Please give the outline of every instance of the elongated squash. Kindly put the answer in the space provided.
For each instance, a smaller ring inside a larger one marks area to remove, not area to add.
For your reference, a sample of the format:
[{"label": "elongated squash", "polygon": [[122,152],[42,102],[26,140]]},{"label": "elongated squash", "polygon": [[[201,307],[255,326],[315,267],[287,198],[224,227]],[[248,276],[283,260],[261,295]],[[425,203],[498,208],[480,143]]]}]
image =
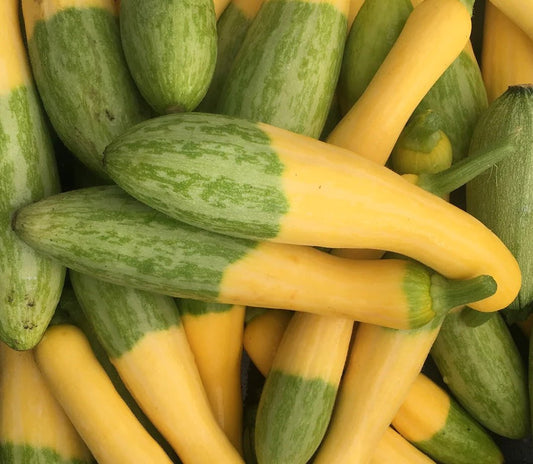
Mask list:
[{"label": "elongated squash", "polygon": [[58,192],[60,188],[55,158],[48,128],[31,75],[20,29],[17,0],[5,0],[0,3],[0,112],[0,250],[0,339],[13,349],[21,350],[30,349],[37,344],[51,319],[60,295],[65,272],[64,267],[41,256],[29,248],[14,235],[10,225],[12,213],[19,207]]},{"label": "elongated squash", "polygon": [[156,112],[161,114],[173,112],[194,110],[206,93],[214,71],[217,53],[217,36],[215,12],[213,0],[178,0],[161,2],[153,0],[122,0],[120,12],[120,34],[125,57],[134,80],[143,96]]},{"label": "elongated squash", "polygon": [[439,331],[444,315],[436,318],[427,325],[413,331],[396,331],[369,324],[362,324],[358,326],[338,395],[330,426],[315,458],[316,464],[336,463],[369,462],[376,446],[397,412],[422,366]]},{"label": "elongated squash", "polygon": [[483,79],[487,92],[490,103],[504,93],[509,86],[531,83],[533,79],[533,40],[491,2],[487,0],[485,4],[485,9],[481,55],[481,62]]},{"label": "elongated squash", "polygon": [[107,144],[125,129],[150,116],[149,108],[142,99],[129,73],[122,50],[116,8],[113,0],[23,0],[22,5],[31,65],[43,105],[56,132],[68,149],[86,165],[103,177],[107,178],[101,164],[103,150]]},{"label": "elongated squash", "polygon": [[347,38],[343,56],[342,65],[339,77],[338,90],[340,106],[343,114],[347,113],[363,93],[387,55],[400,34],[403,27],[413,8],[409,0],[365,0],[356,16]]},{"label": "elongated squash", "polygon": [[266,0],[249,28],[227,77],[217,105],[217,112],[263,122],[317,138],[324,126],[339,74],[346,35],[348,0]]},{"label": "elongated squash", "polygon": [[60,300],[51,323],[58,323],[57,320],[61,318],[61,322],[75,325],[82,330],[96,358],[105,371],[117,392],[124,401],[146,431],[155,439],[172,461],[178,462],[179,458],[175,452],[161,434],[148,419],[131,394],[124,384],[115,368],[112,364],[103,346],[99,341],[96,333],[92,326],[84,314],[82,309],[71,286],[65,285],[62,292]]},{"label": "elongated squash", "polygon": [[392,422],[393,427],[419,448],[442,464],[469,464],[475,462],[490,464],[499,464],[503,462],[503,455],[489,434],[452,398],[442,389],[422,373],[416,379]]},{"label": "elongated squash", "polygon": [[531,137],[533,126],[533,86],[526,85],[511,87],[496,100],[492,102],[488,110],[484,112],[477,125],[471,140],[471,151],[480,150],[504,138],[512,138],[516,147],[515,153],[473,180],[467,185],[466,196],[466,209],[497,234],[517,259],[523,275],[523,282],[517,297],[510,305],[506,313],[509,317],[521,318],[520,312],[529,313],[528,306],[533,299],[533,254],[524,231],[533,227],[533,217],[529,212],[533,205],[533,195],[528,187],[529,183],[533,181],[533,142]]},{"label": "elongated squash", "polygon": [[178,303],[182,323],[210,404],[217,421],[237,450],[242,451],[242,405],[241,382],[241,362],[242,354],[245,307],[241,305],[227,305],[216,303],[208,303],[197,300],[181,299]]},{"label": "elongated squash", "polygon": [[102,282],[87,275],[71,272],[71,279],[77,298],[123,381],[151,421],[161,432],[185,463],[241,463],[242,460],[217,423],[210,406],[175,303],[172,298]]},{"label": "elongated squash", "polygon": [[48,328],[39,344],[35,348],[36,362],[52,392],[72,422],[99,464],[134,463],[143,462],[171,464],[170,459],[140,424],[116,391],[104,370],[97,361],[83,332],[74,325],[58,324]]},{"label": "elongated squash", "polygon": [[[365,91],[328,137],[330,143],[343,147],[381,164],[385,163],[399,135],[414,110],[431,87],[459,54],[468,41],[471,29],[471,22],[469,10],[458,0],[426,0],[418,5],[409,16],[401,33]],[[380,138],[375,138],[374,127],[380,127]]]},{"label": "elongated squash", "polygon": [[25,207],[14,218],[14,230],[31,246],[65,263],[72,269],[93,275],[107,281],[181,297],[260,307],[301,310],[326,315],[330,314],[395,327],[410,328],[420,326],[435,317],[437,311],[485,298],[495,291],[494,280],[488,275],[466,280],[448,280],[419,264],[406,260],[352,260],[335,257],[314,248],[238,239],[213,233],[178,222],[136,201],[114,185],[66,192]]},{"label": "elongated squash", "polygon": [[48,387],[34,360],[33,350],[15,351],[0,341],[0,461],[4,464],[87,464],[93,462],[90,452]]},{"label": "elongated squash", "polygon": [[256,15],[264,0],[232,0],[222,14],[217,22],[217,55],[215,69],[206,94],[196,109],[198,111],[215,113],[220,93],[235,58],[241,46],[247,31]]},{"label": "elongated squash", "polygon": [[515,259],[495,234],[467,213],[406,181],[388,169],[341,148],[272,126],[220,115],[192,113],[163,116],[140,124],[125,133],[106,148],[105,169],[119,185],[141,201],[179,220],[220,233],[263,240],[337,248],[365,248],[395,251],[421,262],[451,278],[467,278],[486,273],[495,278],[498,288],[494,296],[472,304],[476,309],[487,311],[502,309],[516,297],[520,283],[520,271]]},{"label": "elongated squash", "polygon": [[485,322],[472,326],[465,315],[472,310],[467,309],[450,313],[446,318],[431,351],[432,356],[446,384],[462,406],[480,423],[488,429],[502,436],[516,439],[525,437],[529,431],[529,405],[526,373],[524,364],[507,326],[500,313],[496,313],[485,315]]},{"label": "elongated squash", "polygon": [[255,447],[259,463],[306,463],[317,449],[326,431],[333,408],[351,337],[353,320],[332,317],[333,323],[323,320],[328,318],[297,312],[292,317],[283,335],[264,385],[258,407],[255,431]]}]

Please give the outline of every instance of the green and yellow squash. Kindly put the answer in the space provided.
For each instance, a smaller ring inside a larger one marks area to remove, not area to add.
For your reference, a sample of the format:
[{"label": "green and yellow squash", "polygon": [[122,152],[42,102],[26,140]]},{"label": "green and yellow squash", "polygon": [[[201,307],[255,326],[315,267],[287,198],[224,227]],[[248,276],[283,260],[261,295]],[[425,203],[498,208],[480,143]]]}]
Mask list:
[{"label": "green and yellow squash", "polygon": [[181,223],[140,203],[115,186],[102,186],[66,192],[25,207],[19,211],[13,222],[14,229],[23,240],[43,253],[52,256],[72,269],[115,283],[179,297],[258,307],[301,310],[324,315],[335,315],[393,327],[412,328],[427,323],[442,309],[486,298],[495,291],[494,280],[489,276],[479,276],[465,280],[449,280],[413,261],[399,259],[359,261],[336,257],[314,248],[268,242],[258,242],[216,234]]},{"label": "green and yellow squash", "polygon": [[472,304],[477,310],[490,311],[502,309],[516,297],[520,283],[520,271],[513,256],[496,235],[469,214],[412,184],[388,169],[344,149],[269,125],[221,115],[190,113],[164,116],[140,124],[125,133],[107,147],[105,157],[106,171],[121,187],[144,203],[177,219],[212,231],[241,237],[287,243],[335,248],[364,248],[394,251],[415,259],[451,278],[465,279],[484,274],[493,276],[499,288],[492,297]]},{"label": "green and yellow squash", "polygon": [[209,402],[175,302],[170,297],[107,283],[81,273],[71,272],[71,279],[75,293],[86,315],[122,380],[153,424],[162,434],[185,463],[242,463],[240,456],[217,423]]}]

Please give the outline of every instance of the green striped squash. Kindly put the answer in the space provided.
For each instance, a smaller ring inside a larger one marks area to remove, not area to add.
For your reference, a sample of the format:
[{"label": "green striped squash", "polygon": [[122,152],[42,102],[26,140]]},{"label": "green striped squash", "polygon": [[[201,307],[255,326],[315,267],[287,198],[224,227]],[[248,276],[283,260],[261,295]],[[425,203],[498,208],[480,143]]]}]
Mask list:
[{"label": "green striped squash", "polygon": [[505,322],[500,313],[492,313],[485,316],[482,322],[471,323],[469,315],[472,310],[467,308],[457,312],[452,312],[446,317],[439,334],[431,350],[431,354],[444,381],[461,405],[479,422],[488,429],[502,436],[516,439],[525,437],[529,431],[529,404],[526,372],[524,363]]},{"label": "green striped squash", "polygon": [[328,426],[344,366],[352,333],[353,321],[347,319],[318,316],[297,312],[291,319],[283,335],[264,385],[258,408],[255,429],[255,449],[260,463],[277,463],[306,464],[320,444]]},{"label": "green striped squash", "polygon": [[232,64],[243,42],[245,36],[258,10],[263,2],[263,0],[232,0],[224,10],[217,22],[217,54],[216,63],[212,78],[205,96],[196,109],[203,112],[215,112],[220,94]]},{"label": "green striped squash", "polygon": [[324,126],[339,74],[346,35],[347,19],[346,12],[339,9],[333,2],[322,1],[268,0],[263,5],[250,26],[227,77],[219,98],[216,112],[264,122],[318,139]]},{"label": "green striped squash", "polygon": [[136,201],[114,185],[66,192],[25,207],[15,217],[13,225],[18,235],[31,246],[76,270],[121,285],[134,287],[178,297],[252,306],[299,310],[326,315],[331,314],[397,328],[414,328],[427,322],[435,316],[435,311],[487,297],[495,291],[494,280],[486,275],[465,280],[448,280],[416,263],[405,260],[353,260],[336,257],[310,247],[258,242],[216,234],[178,222]]},{"label": "green striped squash", "polygon": [[413,8],[410,0],[365,0],[355,18],[347,38],[340,72],[338,89],[340,106],[343,113],[347,113],[351,107],[362,94],[395,42]]},{"label": "green striped squash", "polygon": [[59,6],[50,0],[39,2],[24,0],[22,3],[31,64],[36,83],[45,109],[56,132],[67,148],[87,166],[107,179],[102,167],[102,153],[106,145],[127,128],[150,116],[149,108],[141,97],[130,75],[122,50],[118,21],[113,0],[95,2],[88,0],[72,3],[66,2]]},{"label": "green striped squash", "polygon": [[131,73],[142,95],[157,113],[189,111],[195,108],[205,95],[214,72],[217,55],[217,34],[215,12],[213,0],[174,0],[162,2],[155,0],[122,0],[120,8],[120,31],[123,49]]},{"label": "green striped squash", "polygon": [[490,107],[482,115],[475,129],[471,143],[471,151],[483,149],[499,140],[511,137],[517,147],[512,155],[469,183],[466,190],[466,207],[469,212],[494,231],[510,249],[519,263],[523,277],[522,285],[518,296],[505,312],[511,321],[523,317],[531,311],[527,308],[533,300],[533,253],[527,231],[533,229],[533,193],[530,188],[533,178],[533,87],[528,85],[511,87],[502,95],[491,103]]},{"label": "green striped squash", "polygon": [[52,316],[60,296],[65,271],[64,267],[36,253],[18,238],[11,228],[12,213],[22,206],[58,192],[60,188],[56,163],[49,130],[30,72],[22,42],[17,11],[17,2],[5,0],[0,7],[0,29],[5,30],[5,40],[0,51],[0,68],[4,70],[0,76],[0,272],[0,338],[13,349],[22,350],[30,349],[38,343]]}]

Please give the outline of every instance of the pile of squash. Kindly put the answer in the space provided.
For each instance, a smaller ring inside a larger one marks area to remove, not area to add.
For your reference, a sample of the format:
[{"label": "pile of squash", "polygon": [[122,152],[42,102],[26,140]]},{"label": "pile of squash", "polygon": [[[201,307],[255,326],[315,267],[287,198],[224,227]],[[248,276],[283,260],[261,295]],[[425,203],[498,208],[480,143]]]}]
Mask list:
[{"label": "pile of squash", "polygon": [[533,250],[528,239],[533,222],[533,5],[530,0],[267,0],[6,0],[0,2],[0,462],[7,464],[66,463],[428,464],[531,463],[533,364],[530,309],[533,298]]}]

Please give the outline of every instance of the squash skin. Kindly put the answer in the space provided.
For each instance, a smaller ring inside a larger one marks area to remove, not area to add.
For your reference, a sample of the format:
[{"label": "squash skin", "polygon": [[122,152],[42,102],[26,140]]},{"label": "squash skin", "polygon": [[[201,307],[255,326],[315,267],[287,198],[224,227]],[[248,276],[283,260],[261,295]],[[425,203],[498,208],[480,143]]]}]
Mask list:
[{"label": "squash skin", "polygon": [[32,70],[45,110],[58,136],[69,150],[84,164],[109,182],[101,164],[103,151],[106,145],[125,129],[149,117],[151,112],[137,90],[127,67],[120,41],[120,33],[114,2],[110,0],[85,0],[70,4],[55,5],[54,0],[24,0],[22,4],[28,41],[28,48]]},{"label": "squash skin", "polygon": [[509,86],[533,82],[533,40],[526,34],[491,2],[487,0],[485,8],[483,42],[481,59],[483,80],[487,91],[489,102],[493,101],[504,93]]},{"label": "squash skin", "polygon": [[53,395],[46,383],[35,362],[33,350],[15,351],[0,341],[0,366],[2,374],[0,376],[0,460],[5,464],[29,463],[42,464],[87,464],[95,462],[85,444]]},{"label": "squash skin", "polygon": [[510,137],[516,147],[515,152],[499,163],[468,183],[466,190],[466,210],[488,227],[496,234],[514,255],[522,271],[522,285],[516,299],[510,303],[505,311],[507,316],[514,314],[520,319],[520,311],[526,311],[527,306],[533,299],[533,252],[523,231],[533,228],[533,217],[530,212],[533,201],[533,195],[528,187],[533,180],[533,158],[531,154],[533,147],[530,134],[533,122],[533,88],[528,85],[511,87],[490,105],[480,118],[473,134],[470,148],[472,152],[489,147],[500,140]]},{"label": "squash skin", "polygon": [[133,78],[142,95],[158,114],[183,111],[191,111],[197,106],[205,95],[214,72],[217,53],[217,36],[215,12],[213,0],[180,0],[161,2],[149,0],[122,0],[120,12],[120,30],[122,46],[127,63]]},{"label": "squash skin", "polygon": [[193,463],[204,463],[213,462],[214,456],[221,463],[242,463],[241,458],[217,423],[210,406],[176,304],[170,297],[107,283],[83,274],[72,272],[71,277],[74,290],[83,309],[123,381],[150,420],[166,439],[183,461]]},{"label": "squash skin", "polygon": [[31,349],[38,343],[51,319],[60,296],[65,273],[64,267],[37,254],[23,243],[12,233],[11,222],[13,212],[22,206],[58,192],[60,188],[57,167],[48,124],[37,93],[25,51],[19,23],[18,1],[6,0],[0,4],[0,38],[2,45],[0,52],[0,66],[2,73],[0,80],[0,168],[1,175],[0,190],[0,269],[0,339],[13,349],[22,350]]},{"label": "squash skin", "polygon": [[346,11],[334,3],[347,5],[347,1],[342,0],[337,2],[320,1],[268,0],[262,6],[248,30],[221,91],[217,107],[217,113],[237,116],[255,121],[263,121],[299,133],[318,138],[324,126],[339,74],[346,33]]},{"label": "squash skin", "polygon": [[448,387],[462,406],[480,423],[488,429],[502,436],[517,439],[525,437],[529,432],[529,404],[527,386],[527,377],[521,357],[508,329],[500,313],[487,314],[485,322],[473,327],[463,319],[460,312],[452,312],[446,318],[431,351],[431,355]]},{"label": "squash skin", "polygon": [[[190,113],[156,118],[133,127],[107,147],[105,157],[106,170],[122,188],[143,202],[179,220],[220,233],[249,238],[287,243],[335,248],[365,248],[395,251],[421,262],[450,278],[468,278],[483,274],[492,275],[498,283],[497,294],[471,305],[477,309],[491,311],[502,309],[515,298],[521,281],[520,270],[513,256],[495,235],[469,214],[410,183],[391,171],[347,150],[272,126],[221,115]],[[339,214],[339,211],[351,211],[350,215]],[[449,225],[445,230],[441,226],[441,221]]]},{"label": "squash skin", "polygon": [[[116,391],[104,370],[97,361],[83,332],[75,326],[68,324],[58,324],[48,328],[40,343],[35,347],[35,355],[37,364],[52,392],[76,428],[97,461],[102,464],[109,464],[119,462],[137,462],[141,459],[145,462],[171,464],[170,459],[140,424]],[[129,438],[128,448],[123,446],[124,435]],[[110,422],[109,417],[115,418]]]},{"label": "squash skin", "polygon": [[243,405],[241,381],[241,366],[243,342],[245,307],[241,305],[230,305],[183,299],[177,301],[184,329],[192,351],[213,412],[219,424],[237,450],[242,451],[242,425]]}]

